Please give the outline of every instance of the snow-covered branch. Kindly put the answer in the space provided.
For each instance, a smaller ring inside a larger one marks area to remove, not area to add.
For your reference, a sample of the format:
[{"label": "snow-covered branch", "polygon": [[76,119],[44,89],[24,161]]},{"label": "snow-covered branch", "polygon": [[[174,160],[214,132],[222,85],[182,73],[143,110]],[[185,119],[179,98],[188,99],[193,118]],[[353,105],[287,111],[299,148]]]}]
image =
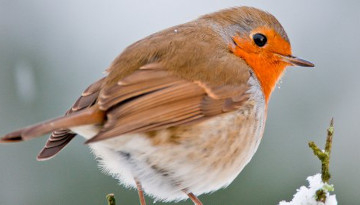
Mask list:
[{"label": "snow-covered branch", "polygon": [[329,170],[330,155],[332,146],[332,142],[334,130],[333,118],[330,123],[330,127],[327,130],[327,137],[326,141],[325,150],[321,150],[314,142],[309,142],[309,146],[313,151],[315,156],[316,156],[320,159],[322,166],[322,173],[317,174],[313,176],[309,176],[307,179],[309,183],[309,187],[301,186],[297,191],[293,198],[291,202],[281,201],[278,205],[337,205],[336,195],[331,195],[330,192],[334,191],[334,185],[328,183],[331,177]]}]

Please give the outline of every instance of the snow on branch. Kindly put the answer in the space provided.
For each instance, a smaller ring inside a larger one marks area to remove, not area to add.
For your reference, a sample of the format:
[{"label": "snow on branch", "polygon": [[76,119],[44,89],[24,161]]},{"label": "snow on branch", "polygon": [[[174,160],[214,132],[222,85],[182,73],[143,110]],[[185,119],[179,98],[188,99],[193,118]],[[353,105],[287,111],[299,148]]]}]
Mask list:
[{"label": "snow on branch", "polygon": [[307,179],[309,183],[309,187],[302,186],[298,189],[291,202],[281,201],[278,205],[337,205],[336,195],[330,195],[330,192],[334,191],[334,186],[328,183],[331,177],[329,170],[330,155],[332,146],[332,142],[334,130],[333,118],[330,123],[330,127],[327,130],[327,137],[325,146],[325,150],[321,150],[313,141],[309,142],[309,146],[313,151],[314,155],[318,157],[321,162],[322,170],[321,174],[317,174],[313,176],[309,176]]}]

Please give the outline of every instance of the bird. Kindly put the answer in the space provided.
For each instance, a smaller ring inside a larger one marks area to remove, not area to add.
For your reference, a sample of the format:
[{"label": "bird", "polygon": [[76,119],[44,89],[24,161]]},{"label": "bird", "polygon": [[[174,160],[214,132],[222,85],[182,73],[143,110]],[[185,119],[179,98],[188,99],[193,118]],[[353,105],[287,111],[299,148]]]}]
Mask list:
[{"label": "bird", "polygon": [[50,133],[50,137],[37,157],[41,161],[47,160],[55,156],[77,135],[81,135],[96,157],[102,170],[119,180],[120,184],[137,189],[141,205],[146,205],[144,193],[159,201],[169,202],[190,199],[197,205],[203,204],[197,196],[227,187],[239,174],[249,162],[256,151],[263,136],[269,101],[274,88],[288,66],[314,67],[313,63],[293,56],[290,41],[283,27],[273,15],[257,8],[243,6],[225,9],[204,15],[192,21],[160,31],[130,45],[117,57],[105,71],[105,76],[88,87],[64,116],[50,120],[9,133],[0,138],[0,143],[8,143],[26,141]]}]

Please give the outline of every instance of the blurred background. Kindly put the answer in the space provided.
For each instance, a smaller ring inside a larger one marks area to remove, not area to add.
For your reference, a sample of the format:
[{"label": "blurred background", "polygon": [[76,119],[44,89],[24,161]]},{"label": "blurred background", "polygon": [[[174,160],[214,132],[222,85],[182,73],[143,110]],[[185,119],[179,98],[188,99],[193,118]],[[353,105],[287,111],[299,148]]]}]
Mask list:
[{"label": "blurred background", "polygon": [[[264,137],[258,151],[251,162],[228,188],[200,197],[205,204],[276,204],[282,200],[290,200],[298,187],[307,184],[305,178],[320,171],[320,162],[313,155],[307,144],[312,139],[320,146],[324,145],[327,128],[331,117],[335,117],[335,134],[330,167],[339,204],[359,204],[360,142],[360,82],[359,39],[360,2],[355,0],[339,1],[331,0],[303,1],[257,0],[179,0],[175,1],[163,0],[73,0],[52,1],[0,0],[0,136],[20,127],[63,114],[89,84],[103,76],[103,72],[117,55],[128,45],[152,33],[171,26],[189,21],[203,14],[234,6],[244,5],[257,7],[268,11],[276,16],[285,28],[291,40],[294,54],[315,63],[317,68],[289,68],[270,101],[267,124]],[[118,186],[115,180],[99,171],[95,160],[81,137],[76,138],[68,147],[52,160],[39,163],[34,159],[46,141],[44,137],[29,142],[9,145],[0,145],[0,205],[79,204],[95,205],[106,204],[105,195],[114,191],[119,205],[138,204],[137,192]],[[188,200],[179,204],[193,204]],[[148,202],[154,201],[147,197]]]}]

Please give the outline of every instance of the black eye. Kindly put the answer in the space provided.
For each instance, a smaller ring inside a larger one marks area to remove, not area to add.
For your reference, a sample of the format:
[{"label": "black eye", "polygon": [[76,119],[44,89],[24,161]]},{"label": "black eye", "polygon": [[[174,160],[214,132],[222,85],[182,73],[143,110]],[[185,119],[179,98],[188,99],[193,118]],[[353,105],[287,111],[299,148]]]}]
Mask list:
[{"label": "black eye", "polygon": [[257,33],[253,35],[253,39],[256,45],[260,46],[258,47],[262,47],[267,43],[267,39],[266,36],[260,33]]}]

